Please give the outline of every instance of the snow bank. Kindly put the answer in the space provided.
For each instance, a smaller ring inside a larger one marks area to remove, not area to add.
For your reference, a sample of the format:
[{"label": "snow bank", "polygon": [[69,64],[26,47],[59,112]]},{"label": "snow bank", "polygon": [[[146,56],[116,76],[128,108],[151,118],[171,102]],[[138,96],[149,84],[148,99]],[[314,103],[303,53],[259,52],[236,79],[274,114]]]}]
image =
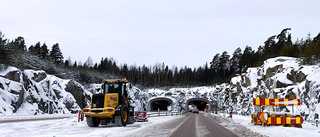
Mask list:
[{"label": "snow bank", "polygon": [[[103,125],[97,128],[88,127],[86,121],[78,122],[76,115],[67,115],[71,117],[69,118],[50,120],[39,121],[17,122],[3,124],[0,124],[0,132],[1,136],[26,136],[39,137],[51,137],[55,136],[60,137],[60,136],[67,137],[90,136],[96,136],[101,137],[99,136],[117,137],[122,136],[120,137],[133,136],[142,136],[146,132],[152,132],[162,124],[166,124],[167,122],[183,117],[181,116],[174,116],[158,117],[148,118],[149,122],[136,122],[125,127],[118,127],[112,123],[108,123],[108,125]],[[23,120],[23,119],[46,118],[58,118],[66,115],[42,115],[44,116],[37,116],[33,117],[27,116],[17,116],[13,119],[19,119]],[[157,134],[161,134],[161,132],[165,133],[169,131],[161,131],[161,129],[157,129]]]},{"label": "snow bank", "polygon": [[295,137],[315,137],[320,135],[320,128],[315,126],[308,122],[305,122],[302,124],[302,128],[288,127],[278,126],[274,126],[264,127],[260,125],[255,125],[252,123],[251,122],[251,117],[247,116],[233,115],[233,118],[229,120],[235,123],[235,124],[244,126],[248,129],[252,131],[256,132],[260,134],[272,137],[286,137],[290,136]]}]

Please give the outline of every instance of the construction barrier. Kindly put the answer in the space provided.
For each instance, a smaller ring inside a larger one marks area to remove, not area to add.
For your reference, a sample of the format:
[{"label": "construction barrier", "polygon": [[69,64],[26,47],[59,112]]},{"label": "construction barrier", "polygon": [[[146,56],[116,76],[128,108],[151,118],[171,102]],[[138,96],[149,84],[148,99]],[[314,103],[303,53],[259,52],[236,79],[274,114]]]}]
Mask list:
[{"label": "construction barrier", "polygon": [[[303,122],[303,118],[299,115],[294,116],[290,115],[280,114],[269,114],[266,112],[258,112],[258,114],[252,114],[253,123],[255,124],[262,125],[262,124],[267,125],[279,125],[288,126],[301,127],[301,125]],[[265,119],[264,115],[266,115],[267,113],[267,119]]]},{"label": "construction barrier", "polygon": [[85,120],[84,119],[84,115],[80,110],[78,113],[78,122]]},{"label": "construction barrier", "polygon": [[257,99],[253,99],[253,105],[268,105],[283,106],[296,106],[300,105],[300,99],[263,99],[255,98]]},{"label": "construction barrier", "polygon": [[147,112],[135,112],[135,121],[140,122],[144,122],[148,121],[147,118]]},{"label": "construction barrier", "polygon": [[[292,126],[297,127],[302,127],[303,119],[300,115],[292,115],[284,113],[285,114],[280,114],[264,112],[259,112],[255,114],[253,112],[252,117],[252,123],[262,125],[280,125],[292,127]],[[300,105],[300,99],[269,99],[255,98],[257,99],[253,99],[253,105],[258,105],[262,106],[262,109],[263,111],[266,105],[283,106],[296,106]]]}]

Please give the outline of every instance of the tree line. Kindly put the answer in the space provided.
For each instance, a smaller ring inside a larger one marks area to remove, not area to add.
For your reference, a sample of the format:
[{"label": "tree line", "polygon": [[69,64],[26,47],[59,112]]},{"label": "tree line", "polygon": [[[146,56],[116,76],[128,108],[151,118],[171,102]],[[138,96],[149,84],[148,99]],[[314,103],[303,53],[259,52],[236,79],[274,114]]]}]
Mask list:
[{"label": "tree line", "polygon": [[12,60],[17,56],[21,55],[22,53],[27,52],[31,53],[37,56],[41,59],[47,59],[57,64],[63,63],[64,62],[63,58],[64,59],[58,43],[54,44],[51,49],[52,50],[49,50],[46,44],[41,45],[40,42],[36,43],[34,46],[32,45],[27,49],[24,38],[20,36],[18,37],[14,40],[10,41],[4,38],[4,34],[0,31],[0,63],[2,64],[15,65],[13,64],[12,64]]},{"label": "tree line", "polygon": [[[32,56],[38,60],[49,62],[54,64],[54,67],[46,68],[33,68],[36,69],[43,69],[49,72],[53,73],[57,72],[56,67],[66,69],[72,72],[77,72],[78,76],[71,76],[76,73],[72,73],[65,78],[73,78],[77,80],[81,83],[99,82],[104,78],[116,78],[125,77],[134,84],[144,87],[182,86],[194,86],[209,85],[217,83],[229,82],[230,78],[237,74],[244,72],[250,67],[255,67],[261,65],[265,59],[280,56],[285,56],[301,58],[304,64],[315,64],[319,63],[320,57],[320,32],[316,37],[311,38],[309,33],[305,39],[301,38],[292,43],[290,28],[284,28],[279,34],[271,36],[264,42],[264,45],[260,45],[256,51],[247,45],[243,51],[240,47],[234,50],[232,55],[225,51],[214,55],[211,61],[197,68],[184,67],[178,68],[174,66],[170,68],[164,63],[156,63],[152,66],[141,66],[122,64],[119,65],[113,58],[103,57],[100,62],[94,63],[90,56],[85,63],[73,61],[72,63],[71,57],[65,60],[59,47],[58,43],[54,44],[49,51],[47,44],[38,42],[38,43],[27,48],[23,37],[19,37],[11,41],[5,38],[0,30],[0,64],[4,64],[16,66],[21,66],[21,62],[15,61],[15,57],[23,55]],[[102,74],[106,74],[102,78]],[[31,66],[25,67],[21,68],[27,68]]]}]

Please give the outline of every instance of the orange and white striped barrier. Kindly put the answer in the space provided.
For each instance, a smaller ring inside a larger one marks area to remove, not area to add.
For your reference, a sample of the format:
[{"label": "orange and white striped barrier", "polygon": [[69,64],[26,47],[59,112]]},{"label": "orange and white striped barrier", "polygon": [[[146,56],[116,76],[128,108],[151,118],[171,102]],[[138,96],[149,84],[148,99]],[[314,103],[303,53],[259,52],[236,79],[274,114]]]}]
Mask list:
[{"label": "orange and white striped barrier", "polygon": [[[300,115],[280,114],[268,114],[268,112],[259,112],[255,114],[252,114],[252,121],[254,124],[265,125],[280,125],[289,126],[302,127],[303,119]],[[296,106],[300,105],[300,99],[262,99],[260,95],[260,98],[257,98],[253,99],[253,105],[258,105],[262,106],[262,110],[264,110],[265,106],[271,105],[278,106]]]}]

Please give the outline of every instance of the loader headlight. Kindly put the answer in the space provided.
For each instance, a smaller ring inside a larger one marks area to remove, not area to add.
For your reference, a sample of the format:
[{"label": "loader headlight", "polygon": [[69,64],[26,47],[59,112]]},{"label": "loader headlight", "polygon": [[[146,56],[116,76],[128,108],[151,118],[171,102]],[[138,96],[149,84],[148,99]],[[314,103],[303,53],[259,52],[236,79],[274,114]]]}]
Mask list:
[{"label": "loader headlight", "polygon": [[113,112],[113,109],[107,109],[106,112]]}]

